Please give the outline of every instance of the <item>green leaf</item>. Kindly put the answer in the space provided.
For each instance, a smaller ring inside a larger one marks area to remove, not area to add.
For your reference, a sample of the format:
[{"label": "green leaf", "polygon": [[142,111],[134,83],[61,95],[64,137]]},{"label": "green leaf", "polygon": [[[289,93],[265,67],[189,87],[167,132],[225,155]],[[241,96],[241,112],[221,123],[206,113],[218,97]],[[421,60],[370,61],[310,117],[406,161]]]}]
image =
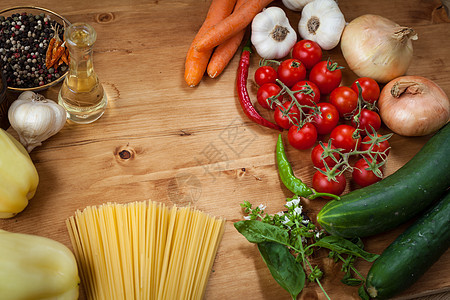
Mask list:
[{"label": "green leaf", "polygon": [[358,290],[358,294],[362,300],[370,300],[369,296],[366,291],[364,285],[362,285]]},{"label": "green leaf", "polygon": [[289,237],[288,232],[276,226],[254,220],[246,220],[244,221],[239,221],[234,223],[235,228],[243,235],[245,236],[248,241],[252,243],[273,242],[279,243],[284,245],[288,245],[289,241]]},{"label": "green leaf", "polygon": [[301,264],[295,260],[294,256],[289,251],[286,246],[277,243],[269,242],[258,243],[258,248],[263,259],[270,271],[273,277],[281,287],[282,287],[291,295],[293,299],[296,299],[304,287],[305,279],[305,273]]},{"label": "green leaf", "polygon": [[341,237],[335,236],[325,236],[325,237],[316,242],[315,246],[326,248],[341,254],[343,253],[353,255],[364,259],[368,261],[368,262],[372,262],[376,260],[379,256],[378,254],[373,254],[365,251],[352,242]]}]

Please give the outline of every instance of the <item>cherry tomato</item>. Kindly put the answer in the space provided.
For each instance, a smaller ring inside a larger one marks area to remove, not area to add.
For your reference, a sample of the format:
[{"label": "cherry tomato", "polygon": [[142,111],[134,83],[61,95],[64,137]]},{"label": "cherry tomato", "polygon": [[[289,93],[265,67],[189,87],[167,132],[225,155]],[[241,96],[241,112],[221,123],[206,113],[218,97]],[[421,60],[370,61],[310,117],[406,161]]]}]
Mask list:
[{"label": "cherry tomato", "polygon": [[361,129],[360,134],[365,135],[366,135],[366,130],[371,133],[375,132],[379,130],[381,126],[381,119],[378,113],[377,112],[366,109],[362,109],[359,118],[359,126],[356,125],[358,125],[352,117],[352,125],[360,129]]},{"label": "cherry tomato", "polygon": [[298,102],[302,105],[306,105],[310,106],[313,105],[313,102],[318,103],[320,100],[320,92],[318,87],[313,82],[304,80],[296,83],[294,85],[291,89],[293,91],[309,90],[307,89],[309,88],[305,86],[308,85],[314,94],[310,93],[311,94],[307,94],[299,92],[294,94]]},{"label": "cherry tomato", "polygon": [[[281,89],[277,84],[271,83],[268,83],[261,85],[257,92],[257,100],[260,105],[264,108],[269,109],[275,109],[275,104],[270,105],[271,102],[267,100],[269,97],[276,96],[281,90]],[[278,101],[282,102],[283,98],[283,94],[278,97]]]},{"label": "cherry tomato", "polygon": [[[390,145],[388,141],[389,140],[383,140],[385,141],[378,142],[374,144],[371,150],[373,152],[380,153],[380,155],[377,155],[377,161],[381,161],[384,159],[386,159],[389,153],[390,149]],[[371,137],[367,136],[363,138],[360,149],[362,151],[367,151],[371,146]],[[379,134],[377,134],[377,138],[378,137],[382,136]],[[371,158],[367,154],[366,158]]]},{"label": "cherry tomato", "polygon": [[352,173],[352,177],[353,181],[362,187],[364,187],[373,184],[383,179],[379,177],[375,175],[375,174],[372,170],[368,169],[370,167],[369,166],[366,160],[362,158],[355,163],[354,168]]},{"label": "cherry tomato", "polygon": [[287,87],[291,88],[297,82],[305,79],[306,75],[306,70],[302,62],[296,59],[291,58],[286,60],[282,61],[277,70],[279,80],[281,80]]},{"label": "cherry tomato", "polygon": [[331,132],[337,125],[339,121],[339,113],[337,109],[331,104],[326,102],[322,102],[317,104],[322,114],[314,116],[312,121],[315,126],[317,130],[318,134],[327,134]]},{"label": "cherry tomato", "polygon": [[[313,176],[312,181],[312,185],[313,187],[317,192],[335,194],[333,195],[338,195],[342,194],[345,189],[346,185],[346,180],[344,174],[337,175],[336,177],[336,181],[332,180],[328,180],[327,176],[322,173],[318,170],[317,170]],[[325,171],[325,169],[321,170]]]},{"label": "cherry tomato", "polygon": [[254,75],[255,81],[259,86],[261,86],[267,83],[276,83],[276,79],[278,78],[277,72],[273,67],[269,66],[261,66],[256,70]]},{"label": "cherry tomato", "polygon": [[349,152],[359,148],[361,142],[361,138],[359,137],[356,139],[353,138],[353,134],[355,131],[357,129],[349,125],[341,124],[343,125],[339,125],[332,130],[330,137],[332,140],[332,144],[337,148],[342,148],[344,152]]},{"label": "cherry tomato", "polygon": [[342,86],[337,88],[332,91],[329,98],[329,102],[334,105],[339,112],[340,116],[343,117],[352,113],[356,109],[358,102],[358,97],[357,93],[350,88],[345,86]]},{"label": "cherry tomato", "polygon": [[[289,111],[289,116],[284,116],[279,106],[276,107],[274,114],[274,119],[276,123],[280,126],[285,129],[289,129],[290,127],[294,125],[294,123],[292,122],[298,123],[300,117],[300,113],[298,107],[294,104]],[[291,104],[291,101],[287,101],[282,105],[285,110],[287,110]]]},{"label": "cherry tomato", "polygon": [[358,88],[356,82],[359,82],[360,85],[362,90],[362,96],[364,100],[370,103],[373,103],[378,100],[378,99],[380,95],[380,89],[378,84],[374,79],[367,77],[361,77],[363,78],[359,78],[352,84],[351,88],[358,94],[359,94]]},{"label": "cherry tomato", "polygon": [[[331,168],[336,165],[337,162],[333,160],[333,158],[329,156],[323,158],[322,155],[324,151],[323,147],[319,144],[315,146],[311,152],[311,159],[314,166],[318,168],[324,168],[324,160],[327,165],[327,166]],[[333,153],[333,155],[336,159],[338,162],[340,157],[338,153]],[[331,144],[331,149],[335,149],[337,148],[332,145]]]},{"label": "cherry tomato", "polygon": [[291,146],[297,149],[302,150],[308,149],[312,147],[315,143],[317,139],[317,131],[315,127],[312,123],[305,123],[300,129],[297,124],[289,128],[288,135],[288,140]]},{"label": "cherry tomato", "polygon": [[308,70],[321,61],[322,57],[322,50],[320,46],[316,42],[309,40],[301,40],[294,45],[292,51],[292,57],[301,61],[305,66]]},{"label": "cherry tomato", "polygon": [[342,78],[342,74],[340,69],[335,66],[331,62],[325,61],[321,61],[312,68],[309,76],[309,80],[315,83],[319,88],[321,94],[325,95],[329,94],[340,85]]}]

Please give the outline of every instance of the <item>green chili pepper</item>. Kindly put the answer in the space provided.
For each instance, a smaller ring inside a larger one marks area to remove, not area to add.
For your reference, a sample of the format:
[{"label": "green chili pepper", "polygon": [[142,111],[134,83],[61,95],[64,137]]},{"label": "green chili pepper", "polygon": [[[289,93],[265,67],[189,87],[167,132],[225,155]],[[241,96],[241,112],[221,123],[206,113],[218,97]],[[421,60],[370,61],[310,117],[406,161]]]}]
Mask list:
[{"label": "green chili pepper", "polygon": [[281,135],[281,133],[278,138],[276,149],[276,156],[279,173],[281,180],[286,187],[287,188],[296,195],[310,199],[314,199],[318,197],[323,197],[325,196],[340,200],[340,197],[332,194],[326,193],[317,193],[314,189],[310,188],[294,175],[291,164],[287,159]]}]

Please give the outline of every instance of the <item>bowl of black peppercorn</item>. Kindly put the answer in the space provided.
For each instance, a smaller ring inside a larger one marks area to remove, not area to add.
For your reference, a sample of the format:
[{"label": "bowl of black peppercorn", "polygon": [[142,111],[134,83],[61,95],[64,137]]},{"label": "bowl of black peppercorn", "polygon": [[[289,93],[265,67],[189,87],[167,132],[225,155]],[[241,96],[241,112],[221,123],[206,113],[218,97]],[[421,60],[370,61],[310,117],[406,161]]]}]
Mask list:
[{"label": "bowl of black peppercorn", "polygon": [[63,43],[64,28],[68,27],[70,23],[66,18],[48,9],[32,6],[19,6],[0,10],[0,65],[8,90],[19,92],[28,91],[37,91],[44,90],[62,81],[68,72],[68,61],[59,61],[47,68],[46,62],[47,52],[52,39],[58,37]]}]

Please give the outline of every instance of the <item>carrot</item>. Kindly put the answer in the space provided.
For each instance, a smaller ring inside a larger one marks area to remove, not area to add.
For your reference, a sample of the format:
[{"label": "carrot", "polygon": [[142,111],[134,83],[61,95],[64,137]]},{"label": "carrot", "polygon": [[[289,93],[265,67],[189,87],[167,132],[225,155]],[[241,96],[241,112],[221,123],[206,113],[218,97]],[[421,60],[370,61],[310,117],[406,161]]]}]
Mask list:
[{"label": "carrot", "polygon": [[[215,78],[220,75],[225,68],[233,57],[240,45],[245,34],[245,30],[243,29],[220,45],[215,49],[213,54],[209,62],[207,69],[208,74],[211,78]],[[235,11],[244,3],[247,2],[244,0],[237,0]]]},{"label": "carrot", "polygon": [[185,72],[184,77],[187,84],[192,87],[198,85],[203,76],[212,53],[213,49],[201,52],[194,48],[195,44],[200,37],[207,32],[209,28],[216,24],[230,15],[236,3],[236,0],[212,0],[206,17],[201,27],[197,33],[187,53],[185,64]]},{"label": "carrot", "polygon": [[213,26],[196,42],[194,47],[199,51],[205,51],[214,48],[249,25],[255,16],[264,8],[274,0],[248,0],[229,16],[217,24]]}]

